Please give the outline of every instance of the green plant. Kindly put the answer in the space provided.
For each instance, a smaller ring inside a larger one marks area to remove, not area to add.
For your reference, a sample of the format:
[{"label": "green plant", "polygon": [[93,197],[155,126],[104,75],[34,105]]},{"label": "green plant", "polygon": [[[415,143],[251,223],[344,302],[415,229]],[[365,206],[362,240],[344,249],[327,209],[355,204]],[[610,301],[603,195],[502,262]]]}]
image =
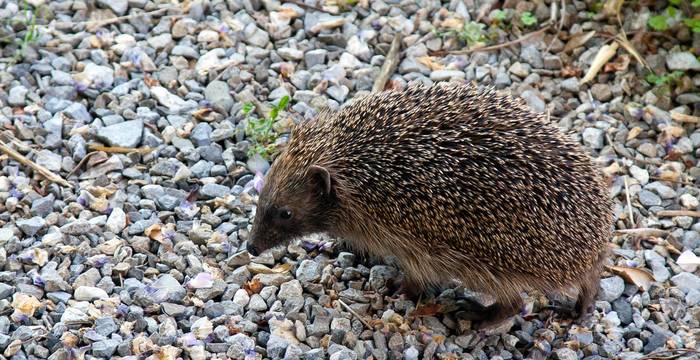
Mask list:
[{"label": "green plant", "polygon": [[[672,6],[667,7],[662,13],[653,16],[649,18],[648,23],[649,27],[657,31],[666,31],[669,27],[669,20],[670,20],[680,14],[680,19],[681,23],[689,28],[693,33],[700,33],[700,21],[697,17],[693,18],[686,18],[682,12],[676,8],[681,6],[684,0],[670,0],[669,2]],[[693,0],[689,5],[694,8],[700,7],[700,0]]]},{"label": "green plant", "polygon": [[684,75],[683,71],[678,70],[666,75],[658,75],[654,73],[650,73],[644,78],[648,83],[657,86],[661,86],[679,78]]},{"label": "green plant", "polygon": [[285,110],[290,98],[286,95],[279,100],[277,104],[272,107],[268,116],[259,119],[251,117],[250,115],[255,106],[251,103],[244,104],[242,111],[246,118],[246,124],[245,133],[251,142],[251,146],[248,150],[248,156],[251,157],[258,154],[265,159],[269,160],[276,150],[274,143],[278,135],[273,127],[280,111]]},{"label": "green plant", "polygon": [[531,26],[537,23],[537,19],[535,18],[531,12],[525,12],[521,14],[521,22],[526,26]]},{"label": "green plant", "polygon": [[39,37],[39,33],[37,23],[37,16],[36,9],[30,7],[28,2],[24,1],[23,6],[24,18],[20,20],[14,19],[10,19],[6,21],[6,24],[12,26],[17,24],[21,24],[24,26],[25,30],[24,36],[20,38],[19,37],[9,36],[0,38],[0,42],[5,43],[13,43],[17,44],[19,48],[12,58],[12,62],[15,62],[22,58],[26,52],[27,47],[31,44],[37,42]]},{"label": "green plant", "polygon": [[441,31],[435,28],[432,30],[438,37],[455,37],[462,42],[466,43],[470,47],[483,42],[486,40],[484,33],[485,24],[472,21],[463,24],[462,29],[450,29],[445,31]]},{"label": "green plant", "polygon": [[492,18],[495,20],[501,21],[505,20],[507,15],[506,12],[500,9],[499,9],[492,11]]}]

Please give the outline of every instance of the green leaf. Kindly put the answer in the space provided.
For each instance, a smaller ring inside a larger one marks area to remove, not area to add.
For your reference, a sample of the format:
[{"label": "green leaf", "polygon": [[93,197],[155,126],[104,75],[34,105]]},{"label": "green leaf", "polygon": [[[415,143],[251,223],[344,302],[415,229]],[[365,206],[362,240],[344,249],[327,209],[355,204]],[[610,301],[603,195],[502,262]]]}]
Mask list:
[{"label": "green leaf", "polygon": [[669,0],[669,3],[673,5],[679,5],[681,4],[681,0]]},{"label": "green leaf", "polygon": [[700,0],[693,0],[693,2],[691,4],[692,7],[700,7]]},{"label": "green leaf", "polygon": [[289,101],[289,96],[285,95],[279,101],[277,108],[281,110],[284,110],[286,107]]},{"label": "green leaf", "polygon": [[667,14],[671,17],[675,17],[677,13],[678,10],[676,8],[672,7],[668,7],[666,10]]},{"label": "green leaf", "polygon": [[683,23],[687,26],[695,33],[700,33],[700,19],[685,19],[684,18]]},{"label": "green leaf", "polygon": [[242,109],[244,115],[246,115],[250,113],[254,107],[255,106],[251,103],[245,103]]},{"label": "green leaf", "polygon": [[653,29],[659,31],[664,31],[668,29],[667,18],[665,15],[655,15],[657,16],[652,16],[648,21],[649,26]]},{"label": "green leaf", "polygon": [[505,20],[506,16],[506,12],[500,9],[496,10],[495,9],[492,13],[492,17],[497,20],[501,21]]},{"label": "green leaf", "polygon": [[537,19],[533,16],[531,12],[524,12],[521,16],[521,20],[524,25],[529,26],[533,25],[537,23]]}]

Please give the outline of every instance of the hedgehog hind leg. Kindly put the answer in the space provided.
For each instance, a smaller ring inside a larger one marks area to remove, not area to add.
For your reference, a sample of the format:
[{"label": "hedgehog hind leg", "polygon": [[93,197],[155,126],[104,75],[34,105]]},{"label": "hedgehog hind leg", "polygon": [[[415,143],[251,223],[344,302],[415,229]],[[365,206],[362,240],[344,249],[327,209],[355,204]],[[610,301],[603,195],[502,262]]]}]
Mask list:
[{"label": "hedgehog hind leg", "polygon": [[581,282],[578,287],[579,291],[577,301],[574,310],[574,316],[576,319],[580,319],[593,310],[593,303],[599,287],[599,271],[592,270],[581,279]]}]

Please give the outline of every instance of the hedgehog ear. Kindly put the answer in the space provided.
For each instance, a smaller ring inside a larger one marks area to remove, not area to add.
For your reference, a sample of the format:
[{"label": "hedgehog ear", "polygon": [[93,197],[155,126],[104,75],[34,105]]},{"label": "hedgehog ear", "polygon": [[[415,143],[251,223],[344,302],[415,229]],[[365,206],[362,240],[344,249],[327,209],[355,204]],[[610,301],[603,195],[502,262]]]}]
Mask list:
[{"label": "hedgehog ear", "polygon": [[331,193],[332,185],[332,181],[330,172],[325,168],[321,166],[316,165],[312,165],[309,169],[310,176],[317,178],[320,182],[320,184],[325,195],[329,195]]}]

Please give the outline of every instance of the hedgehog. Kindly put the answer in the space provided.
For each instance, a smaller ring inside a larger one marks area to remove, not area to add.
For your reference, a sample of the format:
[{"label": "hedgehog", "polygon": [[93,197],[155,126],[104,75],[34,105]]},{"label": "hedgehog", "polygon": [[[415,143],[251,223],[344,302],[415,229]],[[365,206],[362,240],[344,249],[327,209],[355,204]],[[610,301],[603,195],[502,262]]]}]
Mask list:
[{"label": "hedgehog", "polygon": [[381,259],[392,258],[403,274],[402,287],[411,296],[433,293],[456,280],[469,290],[492,296],[493,304],[472,314],[472,319],[493,325],[523,310],[522,293],[534,290],[547,294],[576,290],[575,305],[568,313],[578,318],[590,311],[607,253],[607,244],[612,228],[612,203],[601,173],[584,149],[540,114],[530,110],[522,100],[476,84],[450,82],[433,85],[410,85],[406,89],[376,92],[360,97],[337,110],[323,109],[313,118],[293,126],[288,144],[275,159],[263,181],[247,247],[253,255],[310,234],[324,233],[342,241],[349,249]]}]

